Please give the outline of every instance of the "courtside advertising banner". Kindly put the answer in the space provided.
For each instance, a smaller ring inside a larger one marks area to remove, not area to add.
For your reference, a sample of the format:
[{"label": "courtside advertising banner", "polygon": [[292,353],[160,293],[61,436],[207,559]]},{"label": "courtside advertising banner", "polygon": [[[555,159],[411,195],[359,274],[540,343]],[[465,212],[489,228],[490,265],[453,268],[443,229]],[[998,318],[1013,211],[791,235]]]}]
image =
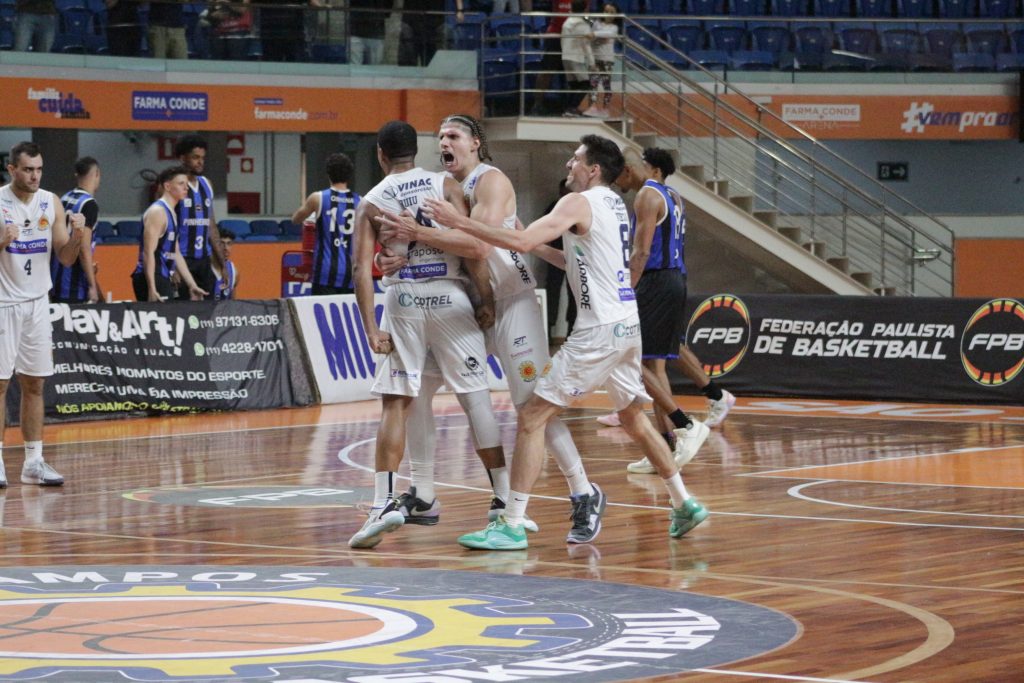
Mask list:
[{"label": "courtside advertising banner", "polygon": [[[319,393],[321,403],[332,403],[356,401],[373,398],[370,392],[380,356],[373,353],[370,349],[354,295],[332,295],[289,299]],[[490,390],[505,390],[507,385],[502,367],[493,355],[489,355],[487,361]],[[378,292],[375,296],[376,317],[379,323],[383,314],[385,296]],[[546,291],[536,290],[541,309],[546,316]]]},{"label": "courtside advertising banner", "polygon": [[71,420],[103,416],[272,408],[293,405],[293,396],[282,327],[290,323],[281,301],[264,301],[189,302],[153,304],[141,303],[85,305],[50,304],[50,312],[53,329],[55,373],[45,384],[46,418]]},{"label": "courtside advertising banner", "polygon": [[713,379],[736,394],[843,398],[1024,404],[1024,304],[1014,299],[979,299],[719,294],[688,300],[689,322],[686,341]]}]

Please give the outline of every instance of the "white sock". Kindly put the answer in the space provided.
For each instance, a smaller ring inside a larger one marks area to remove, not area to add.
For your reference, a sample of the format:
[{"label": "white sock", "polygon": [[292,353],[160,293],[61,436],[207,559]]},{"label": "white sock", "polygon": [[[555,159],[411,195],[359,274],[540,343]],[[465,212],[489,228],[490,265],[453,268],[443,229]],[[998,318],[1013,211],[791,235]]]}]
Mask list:
[{"label": "white sock", "polygon": [[552,418],[545,427],[545,434],[547,447],[552,453],[569,486],[571,495],[575,496],[592,494],[593,490],[587,476],[577,448],[567,427],[559,418]]},{"label": "white sock", "polygon": [[510,492],[510,475],[507,467],[502,467],[487,470],[491,482],[494,495],[504,502],[508,503]]},{"label": "white sock", "polygon": [[444,381],[432,376],[424,376],[421,384],[419,396],[412,401],[408,411],[406,427],[407,435],[405,450],[405,458],[410,462],[410,471],[411,485],[415,487],[419,498],[429,502],[434,501],[435,455],[437,437],[435,419],[432,410],[433,397]]},{"label": "white sock", "polygon": [[374,497],[373,508],[384,508],[394,496],[394,486],[395,472],[375,472],[374,479]]},{"label": "white sock", "polygon": [[678,472],[672,476],[663,480],[667,489],[674,509],[680,508],[686,500],[690,498],[680,474]]},{"label": "white sock", "polygon": [[25,458],[25,465],[31,465],[40,463],[43,461],[42,448],[42,441],[24,442]]},{"label": "white sock", "polygon": [[526,515],[526,508],[531,494],[514,491],[509,491],[509,498],[507,502],[505,513],[506,522],[509,526],[516,527],[522,526]]}]

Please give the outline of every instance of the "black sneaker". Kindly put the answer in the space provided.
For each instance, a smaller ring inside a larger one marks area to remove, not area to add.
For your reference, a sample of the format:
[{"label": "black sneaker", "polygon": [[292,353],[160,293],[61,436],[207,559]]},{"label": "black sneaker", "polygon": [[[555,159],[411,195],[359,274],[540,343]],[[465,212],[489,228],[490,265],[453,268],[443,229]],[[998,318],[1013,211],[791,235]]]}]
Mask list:
[{"label": "black sneaker", "polygon": [[596,483],[591,483],[594,493],[571,497],[572,507],[571,517],[573,525],[567,537],[567,543],[587,543],[596,538],[601,528],[601,519],[607,503],[606,496]]},{"label": "black sneaker", "polygon": [[397,508],[403,515],[405,519],[405,524],[422,525],[436,525],[439,521],[440,504],[436,497],[432,502],[427,502],[417,497],[415,487],[411,487],[408,491],[400,496],[397,500]]}]

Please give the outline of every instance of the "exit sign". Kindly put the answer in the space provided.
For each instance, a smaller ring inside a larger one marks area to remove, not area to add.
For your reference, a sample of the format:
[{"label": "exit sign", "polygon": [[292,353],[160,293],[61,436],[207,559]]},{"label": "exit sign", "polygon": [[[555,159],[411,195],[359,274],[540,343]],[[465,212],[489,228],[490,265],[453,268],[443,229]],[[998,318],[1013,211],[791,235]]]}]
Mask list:
[{"label": "exit sign", "polygon": [[877,178],[881,181],[909,181],[909,162],[877,162]]}]

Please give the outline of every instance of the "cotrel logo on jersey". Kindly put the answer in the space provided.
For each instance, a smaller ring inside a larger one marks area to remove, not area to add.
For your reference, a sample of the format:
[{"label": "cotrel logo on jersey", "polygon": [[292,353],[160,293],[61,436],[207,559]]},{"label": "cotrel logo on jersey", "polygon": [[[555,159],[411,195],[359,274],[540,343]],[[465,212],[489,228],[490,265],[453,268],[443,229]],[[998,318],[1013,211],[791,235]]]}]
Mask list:
[{"label": "cotrel logo on jersey", "polygon": [[604,683],[675,674],[752,657],[785,645],[800,633],[796,622],[784,614],[749,603],[685,592],[597,582],[460,571],[356,567],[154,566],[105,566],[0,568],[0,680],[44,680],[50,683],[106,683],[125,680],[308,683],[442,682],[559,680]]},{"label": "cotrel logo on jersey", "polygon": [[687,334],[687,345],[700,358],[706,373],[712,378],[719,377],[728,373],[738,365],[746,353],[751,336],[749,311],[743,301],[737,297],[727,294],[719,294],[708,298],[699,304],[690,319]]},{"label": "cotrel logo on jersey", "polygon": [[1024,305],[1019,301],[1012,299],[993,299],[978,308],[966,324],[961,341],[961,360],[966,373],[977,383],[986,386],[999,386],[1014,380],[1024,367]]}]

